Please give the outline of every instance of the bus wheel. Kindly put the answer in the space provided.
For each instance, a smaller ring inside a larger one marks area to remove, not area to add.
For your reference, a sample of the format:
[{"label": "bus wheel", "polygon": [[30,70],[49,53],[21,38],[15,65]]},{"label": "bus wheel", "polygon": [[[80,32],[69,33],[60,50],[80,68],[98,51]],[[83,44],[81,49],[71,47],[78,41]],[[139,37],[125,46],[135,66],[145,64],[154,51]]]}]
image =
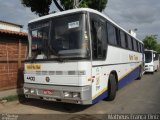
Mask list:
[{"label": "bus wheel", "polygon": [[141,80],[143,74],[142,71],[142,67],[140,67],[139,72],[139,78],[138,76],[137,80]]},{"label": "bus wheel", "polygon": [[117,88],[116,79],[114,74],[110,74],[109,78],[108,91],[108,98],[107,96],[106,100],[111,101],[115,99],[116,95]]}]

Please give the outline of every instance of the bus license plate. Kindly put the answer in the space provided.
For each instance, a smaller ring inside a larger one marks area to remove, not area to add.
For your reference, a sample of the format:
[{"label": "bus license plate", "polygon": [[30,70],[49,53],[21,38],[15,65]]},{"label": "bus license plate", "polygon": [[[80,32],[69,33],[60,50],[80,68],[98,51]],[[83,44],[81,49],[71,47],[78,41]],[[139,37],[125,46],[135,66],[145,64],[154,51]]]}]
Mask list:
[{"label": "bus license plate", "polygon": [[43,94],[46,95],[53,95],[53,90],[43,90]]}]

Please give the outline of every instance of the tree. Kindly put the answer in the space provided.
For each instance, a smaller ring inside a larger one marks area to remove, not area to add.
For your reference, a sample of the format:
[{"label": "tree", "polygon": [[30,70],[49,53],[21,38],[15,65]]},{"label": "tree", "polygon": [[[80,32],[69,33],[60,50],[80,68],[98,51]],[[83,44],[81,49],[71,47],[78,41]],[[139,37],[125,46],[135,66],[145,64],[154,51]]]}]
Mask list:
[{"label": "tree", "polygon": [[155,50],[156,52],[157,48],[157,38],[153,35],[149,36],[146,36],[144,40],[143,41],[145,49],[148,49]]},{"label": "tree", "polygon": [[21,3],[26,7],[30,7],[32,12],[34,12],[40,16],[47,15],[49,13],[51,2],[52,4],[52,0],[21,0]]},{"label": "tree", "polygon": [[[52,0],[21,0],[21,3],[26,7],[30,7],[32,12],[33,12],[39,15],[40,16],[46,15],[49,14],[50,6],[52,4]],[[80,7],[91,8],[97,10],[101,12],[104,10],[108,1],[109,0],[78,0],[78,3],[81,3],[76,7]],[[74,2],[74,0],[53,0],[53,1],[59,10],[61,11],[65,10],[72,9],[75,7]]]},{"label": "tree", "polygon": [[160,53],[160,44],[157,44],[157,52]]}]

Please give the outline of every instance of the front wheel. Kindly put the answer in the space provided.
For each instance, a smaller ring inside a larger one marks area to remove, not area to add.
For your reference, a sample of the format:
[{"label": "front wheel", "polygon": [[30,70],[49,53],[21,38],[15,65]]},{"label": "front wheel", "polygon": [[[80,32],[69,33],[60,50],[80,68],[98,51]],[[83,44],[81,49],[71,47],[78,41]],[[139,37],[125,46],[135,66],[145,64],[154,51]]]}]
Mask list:
[{"label": "front wheel", "polygon": [[116,96],[117,86],[115,75],[111,74],[110,74],[109,78],[108,89],[108,98],[107,96],[106,100],[111,101],[113,101],[114,100]]}]

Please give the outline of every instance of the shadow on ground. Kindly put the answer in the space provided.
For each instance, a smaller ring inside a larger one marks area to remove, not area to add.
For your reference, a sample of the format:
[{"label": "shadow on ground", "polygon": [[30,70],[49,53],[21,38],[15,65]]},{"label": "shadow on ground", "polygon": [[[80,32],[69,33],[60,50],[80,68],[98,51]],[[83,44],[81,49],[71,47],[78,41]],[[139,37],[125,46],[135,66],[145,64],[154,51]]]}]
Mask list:
[{"label": "shadow on ground", "polygon": [[50,101],[46,101],[35,99],[27,99],[23,96],[21,95],[19,98],[19,102],[22,104],[31,106],[35,106],[40,108],[52,110],[57,111],[68,113],[73,113],[80,112],[90,107],[92,105],[81,105],[66,103],[54,102]]}]

